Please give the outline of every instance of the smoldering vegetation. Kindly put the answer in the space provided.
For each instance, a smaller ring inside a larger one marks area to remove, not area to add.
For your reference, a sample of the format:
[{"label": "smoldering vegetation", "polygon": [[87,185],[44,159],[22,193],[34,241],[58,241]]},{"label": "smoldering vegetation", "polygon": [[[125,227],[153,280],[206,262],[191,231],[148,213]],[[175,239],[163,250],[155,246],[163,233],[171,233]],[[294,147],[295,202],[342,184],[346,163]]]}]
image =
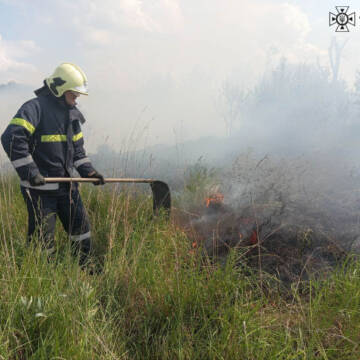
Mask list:
[{"label": "smoldering vegetation", "polygon": [[239,156],[234,162],[232,167],[219,174],[217,180],[208,183],[203,189],[203,202],[199,199],[185,210],[178,210],[179,220],[194,243],[194,248],[199,248],[212,258],[224,262],[231,249],[237,248],[239,252],[239,265],[248,264],[255,271],[265,271],[287,284],[308,279],[310,275],[323,274],[329,271],[346,259],[347,255],[358,251],[359,222],[360,208],[358,194],[359,175],[354,173],[354,169],[344,167],[340,173],[338,168],[325,163],[325,159],[321,158],[309,160],[305,158],[287,159],[266,156],[259,160],[252,152]]},{"label": "smoldering vegetation", "polygon": [[[159,146],[132,153],[120,154],[106,146],[102,148],[104,158],[116,160],[118,164],[115,168],[133,176],[146,176],[164,179],[169,182],[177,199],[176,219],[186,230],[196,247],[201,247],[208,255],[223,261],[231,248],[238,248],[245,262],[257,269],[264,270],[287,282],[308,278],[309,274],[325,272],[335,266],[349,254],[358,252],[359,244],[359,150],[357,138],[359,132],[360,78],[355,81],[354,89],[350,89],[345,82],[337,79],[329,70],[318,65],[292,65],[283,61],[272,71],[265,74],[251,90],[245,90],[229,80],[222,85],[217,105],[228,131],[228,138],[204,138],[175,146]],[[99,158],[98,154],[93,158],[100,163]]]},{"label": "smoldering vegetation", "polygon": [[[303,65],[291,66],[283,62],[272,73],[265,75],[252,91],[245,92],[228,82],[224,86],[223,93],[228,104],[227,119],[230,134],[236,132],[229,138],[237,139],[240,147],[245,145],[253,149],[234,157],[226,156],[230,163],[219,171],[218,191],[209,190],[210,203],[204,211],[194,212],[198,215],[188,223],[208,253],[220,258],[234,247],[242,248],[244,255],[242,260],[287,282],[308,278],[309,274],[327,271],[344,259],[348,253],[356,253],[359,249],[359,174],[357,138],[359,127],[359,81],[353,90],[346,89],[346,84],[331,78],[330,73],[320,67]],[[223,203],[216,200],[216,196],[219,192],[223,194]]]}]

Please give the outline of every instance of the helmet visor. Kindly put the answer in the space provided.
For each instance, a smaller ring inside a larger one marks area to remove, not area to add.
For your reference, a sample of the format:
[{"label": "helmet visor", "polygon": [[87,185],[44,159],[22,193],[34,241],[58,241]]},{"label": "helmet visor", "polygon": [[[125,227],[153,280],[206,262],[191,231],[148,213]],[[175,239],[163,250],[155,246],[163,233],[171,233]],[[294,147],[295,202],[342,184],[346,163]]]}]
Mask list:
[{"label": "helmet visor", "polygon": [[83,85],[74,87],[70,89],[73,91],[84,95],[88,95],[88,87],[86,81]]}]

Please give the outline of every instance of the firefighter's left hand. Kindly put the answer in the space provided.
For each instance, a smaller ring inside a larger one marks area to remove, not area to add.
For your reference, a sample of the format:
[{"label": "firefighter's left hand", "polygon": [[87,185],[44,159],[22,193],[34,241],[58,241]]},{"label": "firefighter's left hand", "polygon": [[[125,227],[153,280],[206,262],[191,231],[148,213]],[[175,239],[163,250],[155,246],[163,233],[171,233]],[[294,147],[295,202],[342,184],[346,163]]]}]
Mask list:
[{"label": "firefighter's left hand", "polygon": [[36,186],[45,185],[46,183],[44,177],[39,173],[37,174],[31,178],[29,180],[30,185],[36,187]]},{"label": "firefighter's left hand", "polygon": [[99,185],[103,185],[105,184],[105,180],[103,176],[103,175],[96,171],[94,171],[89,174],[88,175],[89,178],[95,178],[99,179],[99,181],[92,183],[96,186]]}]

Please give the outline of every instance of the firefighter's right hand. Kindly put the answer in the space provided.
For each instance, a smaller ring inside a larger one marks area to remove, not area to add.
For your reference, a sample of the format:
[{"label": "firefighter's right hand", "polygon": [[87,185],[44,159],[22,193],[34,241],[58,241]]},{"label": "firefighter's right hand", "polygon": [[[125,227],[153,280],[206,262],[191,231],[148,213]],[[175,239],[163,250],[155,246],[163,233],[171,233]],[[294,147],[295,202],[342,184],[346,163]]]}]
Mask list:
[{"label": "firefighter's right hand", "polygon": [[103,185],[105,184],[105,180],[102,174],[99,173],[95,170],[88,174],[89,179],[90,178],[95,178],[99,179],[99,181],[92,183],[96,186],[99,185]]},{"label": "firefighter's right hand", "polygon": [[36,186],[45,185],[45,182],[46,184],[44,177],[40,174],[38,174],[36,175],[29,180],[31,186]]}]

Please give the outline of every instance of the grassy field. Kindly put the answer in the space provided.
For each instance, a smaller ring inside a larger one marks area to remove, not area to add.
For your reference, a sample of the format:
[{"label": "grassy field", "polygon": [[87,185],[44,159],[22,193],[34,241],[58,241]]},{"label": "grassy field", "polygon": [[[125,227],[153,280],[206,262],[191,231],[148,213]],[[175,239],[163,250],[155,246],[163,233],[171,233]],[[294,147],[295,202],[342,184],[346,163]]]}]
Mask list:
[{"label": "grassy field", "polygon": [[316,279],[300,285],[295,283],[287,292],[269,275],[237,266],[239,253],[231,253],[225,265],[215,264],[203,256],[201,250],[193,250],[191,242],[175,222],[151,217],[151,198],[144,194],[135,195],[128,191],[118,192],[113,188],[81,187],[83,199],[91,219],[94,248],[94,261],[104,269],[101,274],[91,276],[80,269],[70,254],[69,243],[65,233],[59,224],[56,235],[57,249],[56,261],[49,263],[39,248],[25,244],[27,215],[17,182],[13,179],[2,178],[0,182],[0,359],[262,359],[360,359],[360,264],[350,259],[325,279]]}]

